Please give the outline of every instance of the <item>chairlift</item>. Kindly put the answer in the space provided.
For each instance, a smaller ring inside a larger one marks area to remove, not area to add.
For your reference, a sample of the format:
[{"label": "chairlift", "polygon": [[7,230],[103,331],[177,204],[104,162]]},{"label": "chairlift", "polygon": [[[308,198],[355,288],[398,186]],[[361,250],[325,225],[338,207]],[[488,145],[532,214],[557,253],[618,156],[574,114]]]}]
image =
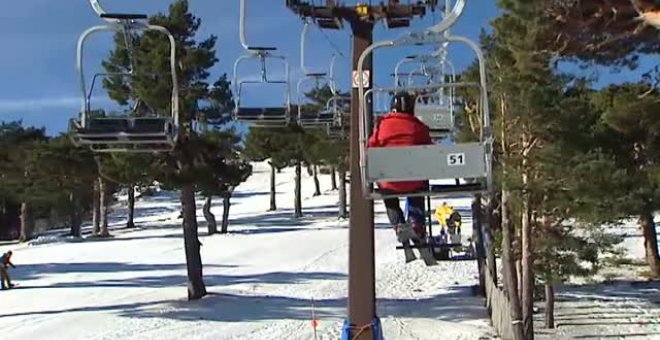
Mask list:
[{"label": "chairlift", "polygon": [[[285,57],[273,53],[278,49],[275,47],[260,47],[248,45],[245,31],[246,25],[246,4],[247,0],[240,0],[240,17],[239,30],[240,42],[246,53],[235,60],[233,71],[233,81],[235,88],[235,108],[233,112],[233,117],[236,121],[253,123],[256,127],[287,127],[291,121],[291,102],[290,97],[289,66],[288,62]],[[243,86],[247,84],[284,84],[286,87],[286,97],[284,105],[280,106],[245,106],[241,100]],[[238,72],[240,64],[249,59],[259,59],[261,67],[260,79],[255,80],[238,79]],[[267,73],[266,62],[269,58],[283,61],[285,68],[285,75],[284,79],[278,80],[269,79]]]},{"label": "chairlift", "polygon": [[[350,119],[347,119],[350,111],[351,100],[350,96],[345,96],[335,95],[327,101],[325,112],[331,112],[334,118],[333,123],[327,125],[327,133],[330,138],[343,139],[348,137],[350,126]],[[333,93],[337,93],[334,89]]]},{"label": "chairlift", "polygon": [[[164,27],[146,23],[147,15],[139,14],[106,13],[98,0],[89,0],[92,7],[96,14],[108,24],[95,26],[84,31],[78,40],[77,49],[77,67],[83,100],[79,119],[71,119],[69,128],[71,132],[73,142],[76,146],[87,145],[94,152],[102,153],[119,152],[168,152],[173,150],[177,140],[179,124],[179,111],[176,51],[176,44],[173,35]],[[149,117],[140,116],[140,109],[145,103],[138,97],[136,104],[128,115],[95,117],[91,108],[92,91],[98,78],[109,76],[132,77],[136,71],[132,62],[132,47],[130,43],[130,34],[136,31],[157,31],[167,35],[170,43],[170,72],[172,84],[171,109],[169,116],[160,116],[152,110],[153,116]],[[87,38],[92,34],[100,31],[110,31],[123,33],[131,62],[131,71],[127,73],[98,73],[94,75],[89,91],[88,91],[83,70],[83,48]]]},{"label": "chairlift", "polygon": [[[419,119],[426,124],[429,128],[432,138],[441,138],[445,137],[454,131],[455,125],[455,109],[454,105],[455,97],[455,87],[447,89],[441,88],[437,91],[432,91],[419,94],[417,97],[414,114]],[[450,64],[451,73],[448,82],[455,83],[456,79],[453,65],[445,60],[441,60],[441,82],[445,83],[447,79],[444,69],[444,63]]]},{"label": "chairlift", "polygon": [[[490,191],[492,187],[492,138],[490,130],[490,118],[487,93],[485,62],[483,54],[478,45],[469,39],[464,37],[451,35],[444,32],[454,24],[463,11],[466,0],[458,0],[452,9],[440,23],[422,32],[412,33],[400,39],[377,42],[368,47],[359,58],[357,71],[358,79],[360,121],[360,172],[365,197],[372,200],[392,197],[433,196],[441,197],[459,194],[463,195]],[[368,148],[369,120],[366,97],[370,95],[405,90],[415,93],[422,91],[433,91],[443,89],[454,89],[462,87],[475,87],[479,90],[482,130],[479,142],[445,145],[440,144],[417,146],[374,148]],[[378,48],[434,44],[442,44],[449,42],[458,42],[466,45],[475,52],[478,58],[481,78],[479,83],[451,82],[399,88],[374,88],[367,90],[362,85],[362,74],[365,59]],[[457,178],[474,179],[463,183],[440,185],[432,185],[426,190],[419,192],[386,194],[379,191],[373,184],[388,181],[433,180],[451,180]],[[428,160],[438,160],[433,163]]]},{"label": "chairlift", "polygon": [[[397,63],[394,73],[395,82],[394,86],[398,88],[404,86],[401,82],[400,77],[408,75],[407,87],[413,86],[412,78],[415,76],[421,76],[426,77],[428,85],[437,82],[446,82],[449,75],[449,82],[456,82],[455,69],[452,63],[446,59],[447,49],[446,45],[432,54],[408,56],[402,59]],[[443,138],[453,131],[454,127],[454,98],[455,92],[452,87],[446,94],[444,87],[436,91],[423,93],[417,97],[415,109],[415,115],[428,126],[431,133],[432,138]],[[401,72],[400,69],[404,64],[416,62],[420,64],[419,68],[411,72]],[[449,66],[450,72],[448,75],[444,66]]]},{"label": "chairlift", "polygon": [[336,118],[334,112],[330,110],[320,110],[316,112],[305,112],[304,103],[303,83],[314,81],[317,88],[320,83],[324,82],[329,84],[333,96],[337,96],[334,87],[334,83],[333,72],[336,55],[333,55],[330,68],[330,74],[323,72],[319,72],[315,73],[310,71],[306,66],[305,61],[305,56],[306,36],[311,22],[306,20],[301,34],[300,53],[300,57],[301,69],[303,73],[303,77],[299,79],[297,84],[298,106],[298,124],[303,127],[322,128],[334,123]]},{"label": "chairlift", "polygon": [[[398,61],[395,67],[394,73],[392,74],[394,77],[394,86],[396,87],[403,86],[400,78],[403,76],[408,76],[408,85],[412,85],[412,78],[415,76],[420,76],[425,77],[430,81],[431,72],[428,72],[428,68],[429,64],[439,62],[441,57],[435,52],[431,54],[413,55],[407,56]],[[413,63],[417,63],[421,66],[418,69],[411,72],[402,72],[401,67],[406,64],[411,64]]]}]

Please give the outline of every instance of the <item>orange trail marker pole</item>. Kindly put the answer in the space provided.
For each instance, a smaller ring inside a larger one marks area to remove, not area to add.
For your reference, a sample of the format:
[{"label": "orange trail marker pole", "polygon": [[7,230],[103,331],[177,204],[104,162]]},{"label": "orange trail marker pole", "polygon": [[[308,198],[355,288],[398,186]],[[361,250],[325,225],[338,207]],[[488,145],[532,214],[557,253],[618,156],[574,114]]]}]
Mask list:
[{"label": "orange trail marker pole", "polygon": [[311,322],[313,329],[314,335],[314,339],[317,340],[317,332],[318,322],[316,318],[315,307],[314,299],[312,297],[312,322]]}]

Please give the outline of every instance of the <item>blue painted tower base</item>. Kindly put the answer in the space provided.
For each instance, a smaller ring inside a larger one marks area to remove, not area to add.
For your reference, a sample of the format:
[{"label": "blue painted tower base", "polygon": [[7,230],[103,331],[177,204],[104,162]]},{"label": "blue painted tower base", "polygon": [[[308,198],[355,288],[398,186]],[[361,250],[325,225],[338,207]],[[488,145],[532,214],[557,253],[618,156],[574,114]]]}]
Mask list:
[{"label": "blue painted tower base", "polygon": [[[353,334],[353,330],[360,331],[353,328],[357,326],[351,324],[347,318],[344,322],[342,329],[342,333],[341,340],[352,340],[358,334]],[[383,336],[381,324],[379,317],[375,317],[371,323],[371,327],[373,335],[373,340],[384,340]]]}]

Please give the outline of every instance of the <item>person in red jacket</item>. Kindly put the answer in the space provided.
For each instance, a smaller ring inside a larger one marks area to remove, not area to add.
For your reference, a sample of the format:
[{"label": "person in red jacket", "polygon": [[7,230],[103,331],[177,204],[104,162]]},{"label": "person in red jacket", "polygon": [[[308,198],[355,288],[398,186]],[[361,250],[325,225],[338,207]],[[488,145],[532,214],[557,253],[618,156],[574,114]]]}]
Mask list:
[{"label": "person in red jacket", "polygon": [[[391,112],[380,118],[369,140],[368,147],[382,147],[428,145],[433,144],[428,127],[414,115],[415,97],[405,92],[396,93],[392,102]],[[398,198],[386,198],[384,202],[389,220],[401,242],[400,231],[404,228],[411,227],[420,238],[425,237],[425,202],[424,197],[408,197],[409,224],[407,223]],[[382,194],[393,193],[411,193],[426,190],[429,184],[427,180],[421,181],[411,181],[381,182],[377,184]]]}]

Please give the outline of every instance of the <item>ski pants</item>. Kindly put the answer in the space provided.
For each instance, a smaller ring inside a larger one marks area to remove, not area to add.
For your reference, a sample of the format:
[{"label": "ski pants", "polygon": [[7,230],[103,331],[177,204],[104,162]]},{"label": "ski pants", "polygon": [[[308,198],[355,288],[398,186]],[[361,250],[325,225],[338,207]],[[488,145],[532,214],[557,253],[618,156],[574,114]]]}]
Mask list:
[{"label": "ski pants", "polygon": [[404,213],[400,206],[399,198],[390,198],[384,199],[384,202],[389,220],[392,226],[396,226],[407,222],[423,226],[425,225],[425,197],[408,197],[408,221],[406,221]]},{"label": "ski pants", "polygon": [[[11,285],[11,280],[6,268],[0,265],[0,281],[1,285],[3,288],[12,286]],[[5,284],[6,281],[6,286]]]}]

